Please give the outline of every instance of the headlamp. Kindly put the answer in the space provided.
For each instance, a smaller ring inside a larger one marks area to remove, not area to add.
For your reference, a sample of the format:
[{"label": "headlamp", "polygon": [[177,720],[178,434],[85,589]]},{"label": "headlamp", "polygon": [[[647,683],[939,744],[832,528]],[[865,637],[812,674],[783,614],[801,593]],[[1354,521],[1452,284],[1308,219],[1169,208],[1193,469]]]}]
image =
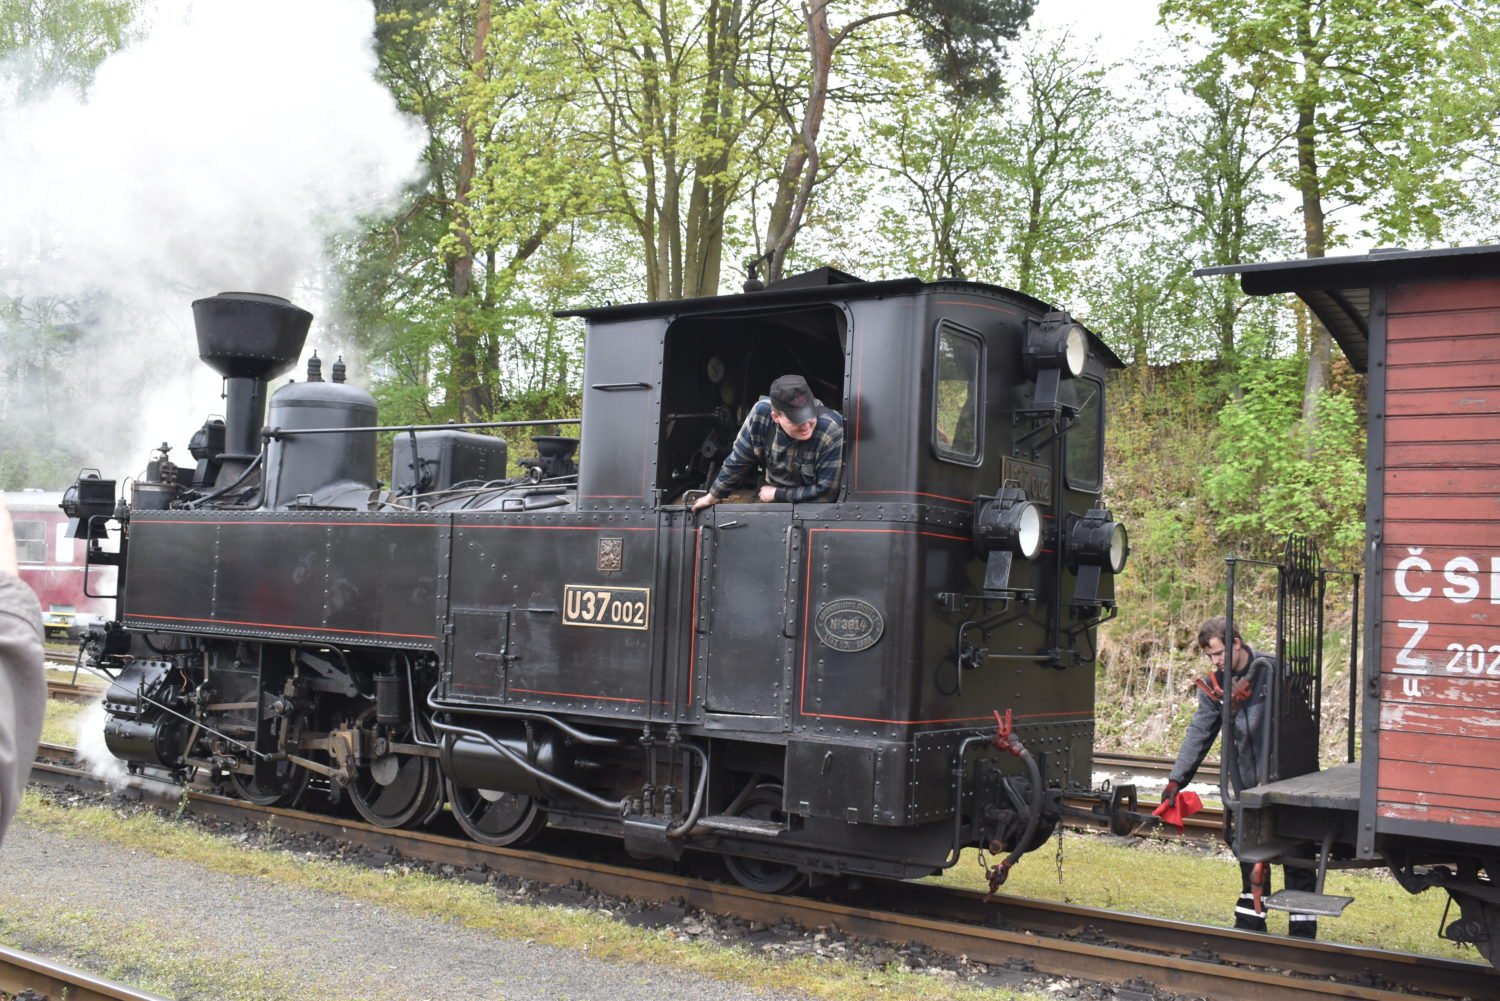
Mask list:
[{"label": "headlamp", "polygon": [[1003,591],[1008,589],[1010,572],[1015,556],[1031,561],[1040,552],[1043,540],[1042,510],[1036,503],[1029,500],[1024,489],[1016,487],[1001,488],[994,498],[977,498],[974,503],[973,537],[977,551],[987,559],[984,587],[985,591]]},{"label": "headlamp", "polygon": [[1088,335],[1083,327],[1066,312],[1055,311],[1044,314],[1040,319],[1028,320],[1022,351],[1023,368],[1036,384],[1033,404],[1039,409],[1055,407],[1061,377],[1076,378],[1083,374],[1089,357]]},{"label": "headlamp", "polygon": [[1073,604],[1098,605],[1107,603],[1097,595],[1101,573],[1106,571],[1115,576],[1123,571],[1129,554],[1128,534],[1124,526],[1114,521],[1107,509],[1094,508],[1072,522],[1068,532],[1067,555],[1068,563],[1075,571],[1077,579]]}]

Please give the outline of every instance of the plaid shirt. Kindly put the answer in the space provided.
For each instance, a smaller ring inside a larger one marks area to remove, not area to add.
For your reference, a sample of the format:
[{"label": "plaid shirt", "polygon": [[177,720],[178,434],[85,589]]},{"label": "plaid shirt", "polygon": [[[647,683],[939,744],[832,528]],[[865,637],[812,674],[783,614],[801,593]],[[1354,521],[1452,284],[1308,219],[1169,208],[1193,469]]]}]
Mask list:
[{"label": "plaid shirt", "polygon": [[805,441],[798,441],[785,434],[772,418],[772,407],[768,397],[762,397],[752,409],[742,425],[732,449],[710,489],[721,500],[747,477],[753,477],[757,468],[765,468],[764,482],[777,486],[775,500],[781,502],[798,502],[819,499],[830,499],[837,486],[841,468],[843,444],[843,424],[841,415],[818,404],[820,413],[813,435]]}]

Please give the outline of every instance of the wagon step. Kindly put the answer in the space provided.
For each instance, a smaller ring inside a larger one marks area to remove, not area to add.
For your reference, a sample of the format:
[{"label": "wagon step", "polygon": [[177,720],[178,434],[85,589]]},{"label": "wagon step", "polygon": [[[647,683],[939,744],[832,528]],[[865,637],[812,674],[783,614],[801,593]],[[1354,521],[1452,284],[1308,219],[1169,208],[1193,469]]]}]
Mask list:
[{"label": "wagon step", "polygon": [[746,817],[725,815],[715,815],[702,818],[700,822],[703,826],[728,833],[769,838],[778,837],[788,829],[784,826],[772,821],[755,819]]},{"label": "wagon step", "polygon": [[1264,903],[1267,908],[1276,910],[1312,914],[1331,917],[1339,917],[1347,905],[1353,901],[1352,897],[1293,890],[1281,890],[1265,898]]}]

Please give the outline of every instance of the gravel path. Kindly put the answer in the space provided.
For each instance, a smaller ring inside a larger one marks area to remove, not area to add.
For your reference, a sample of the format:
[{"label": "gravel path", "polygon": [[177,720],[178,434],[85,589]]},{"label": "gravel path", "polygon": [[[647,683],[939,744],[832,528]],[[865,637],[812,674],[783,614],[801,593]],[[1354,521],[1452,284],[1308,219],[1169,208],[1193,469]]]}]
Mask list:
[{"label": "gravel path", "polygon": [[151,955],[182,956],[180,975],[169,973],[179,999],[220,997],[224,985],[203,982],[210,967],[221,977],[243,970],[252,988],[245,996],[392,999],[547,999],[627,1001],[765,1001],[790,995],[757,991],[662,967],[608,963],[576,951],[498,938],[484,933],[387,910],[331,893],[298,891],[254,876],[228,876],[106,843],[63,835],[18,823],[9,830],[0,853],[0,925],[16,947],[89,969],[89,956],[70,955],[61,945],[68,927],[149,944]]}]

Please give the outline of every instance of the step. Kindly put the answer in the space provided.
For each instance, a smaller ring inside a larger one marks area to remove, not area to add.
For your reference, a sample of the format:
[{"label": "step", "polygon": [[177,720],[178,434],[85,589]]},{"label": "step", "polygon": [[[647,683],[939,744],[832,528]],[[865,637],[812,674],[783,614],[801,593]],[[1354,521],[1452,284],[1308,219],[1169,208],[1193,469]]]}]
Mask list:
[{"label": "step", "polygon": [[768,838],[776,838],[787,830],[783,825],[770,821],[743,817],[724,815],[716,815],[703,818],[700,822],[703,826],[728,833]]},{"label": "step", "polygon": [[1265,898],[1263,902],[1267,908],[1282,911],[1312,914],[1330,917],[1339,917],[1347,906],[1355,899],[1351,897],[1285,889],[1276,892]]}]

